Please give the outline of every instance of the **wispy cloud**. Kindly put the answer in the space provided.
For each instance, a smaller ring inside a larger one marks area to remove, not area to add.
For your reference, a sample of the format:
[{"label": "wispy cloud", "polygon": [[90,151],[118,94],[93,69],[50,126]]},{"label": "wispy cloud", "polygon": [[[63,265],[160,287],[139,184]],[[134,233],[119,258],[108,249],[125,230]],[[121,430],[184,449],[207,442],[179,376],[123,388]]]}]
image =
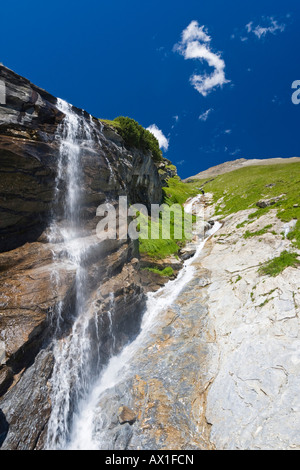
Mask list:
[{"label": "wispy cloud", "polygon": [[179,116],[177,115],[175,115],[173,116],[174,122],[171,127],[171,129],[175,129],[174,128],[178,122],[179,120]]},{"label": "wispy cloud", "polygon": [[192,21],[182,33],[180,42],[174,46],[173,50],[180,53],[186,59],[198,59],[201,61],[205,61],[215,70],[209,75],[205,73],[201,74],[194,73],[190,78],[190,82],[198,92],[204,96],[217,87],[219,87],[229,82],[225,76],[225,63],[219,54],[212,51],[210,46],[211,38],[208,34],[204,26],[199,26],[198,21]]},{"label": "wispy cloud", "polygon": [[209,116],[213,110],[212,108],[208,109],[206,111],[199,115],[199,120],[203,121],[203,122],[207,121],[207,120]]},{"label": "wispy cloud", "polygon": [[[259,39],[264,38],[267,34],[271,34],[275,35],[285,30],[286,26],[284,23],[279,24],[277,20],[273,17],[263,17],[262,20],[262,24],[259,24],[255,26],[253,21],[249,22],[245,27],[248,34],[253,34]],[[241,40],[243,40],[242,37]]]},{"label": "wispy cloud", "polygon": [[238,148],[233,151],[231,152],[230,153],[231,156],[235,156],[239,154],[241,151],[242,150]]},{"label": "wispy cloud", "polygon": [[167,151],[169,146],[169,140],[158,127],[154,124],[153,124],[146,128],[149,131],[155,136],[159,143],[159,147],[164,150]]}]

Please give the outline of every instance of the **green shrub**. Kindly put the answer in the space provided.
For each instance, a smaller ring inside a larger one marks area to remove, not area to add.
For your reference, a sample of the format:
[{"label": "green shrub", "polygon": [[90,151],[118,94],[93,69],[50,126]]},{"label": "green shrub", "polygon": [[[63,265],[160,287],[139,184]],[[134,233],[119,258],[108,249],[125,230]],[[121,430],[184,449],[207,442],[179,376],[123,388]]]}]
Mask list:
[{"label": "green shrub", "polygon": [[119,116],[112,121],[117,124],[117,129],[120,134],[124,140],[126,146],[130,147],[134,147],[139,149],[143,151],[151,151],[154,161],[161,161],[163,157],[162,155],[162,151],[160,150],[158,141],[154,135],[149,131],[145,129],[139,124],[134,120],[128,117]]}]

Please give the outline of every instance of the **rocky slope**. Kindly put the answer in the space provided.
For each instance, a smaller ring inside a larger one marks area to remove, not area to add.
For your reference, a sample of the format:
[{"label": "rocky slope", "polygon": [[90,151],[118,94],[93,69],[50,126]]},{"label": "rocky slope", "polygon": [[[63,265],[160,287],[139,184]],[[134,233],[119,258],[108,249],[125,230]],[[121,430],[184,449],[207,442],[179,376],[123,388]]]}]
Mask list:
[{"label": "rocky slope", "polygon": [[285,249],[290,249],[290,241],[282,236],[288,226],[278,219],[275,210],[263,216],[253,224],[253,231],[258,231],[268,224],[273,223],[273,232],[245,239],[245,228],[237,228],[249,215],[249,211],[242,211],[227,218],[210,251],[202,261],[202,266],[210,271],[210,283],[203,291],[204,300],[209,309],[211,321],[211,332],[217,352],[209,361],[210,367],[216,372],[207,396],[206,418],[211,427],[210,441],[219,449],[289,449],[300,448],[299,435],[300,422],[298,389],[299,385],[299,309],[300,301],[299,278],[299,267],[289,267],[276,277],[259,275],[258,270],[261,264],[277,256]]},{"label": "rocky slope", "polygon": [[[8,69],[0,65],[0,79],[6,82],[6,105],[0,107],[0,280],[1,284],[0,303],[0,406],[1,410],[0,431],[2,449],[42,449],[51,408],[49,379],[53,368],[52,342],[57,322],[58,310],[65,324],[59,336],[68,335],[73,322],[72,311],[76,296],[75,287],[76,268],[66,261],[65,247],[62,239],[49,241],[49,226],[53,217],[63,226],[63,199],[67,188],[56,188],[59,146],[58,129],[65,116],[57,107],[57,99]],[[138,150],[125,148],[122,138],[109,127],[103,125],[83,111],[73,107],[73,111],[93,133],[92,141],[82,144],[81,153],[82,178],[79,187],[82,203],[77,209],[82,230],[79,236],[89,246],[84,255],[84,262],[88,275],[89,308],[98,328],[91,322],[90,335],[95,338],[95,348],[99,350],[102,366],[106,363],[110,354],[119,350],[138,330],[145,302],[145,296],[139,272],[137,244],[129,240],[111,240],[101,243],[96,236],[96,227],[100,217],[96,217],[96,208],[105,201],[116,204],[120,195],[127,195],[130,202],[160,203],[162,197],[161,180],[150,154],[143,154]],[[116,341],[112,344],[109,314],[112,295],[114,300],[115,332]],[[60,282],[53,279],[54,272]]]},{"label": "rocky slope", "polygon": [[[299,267],[289,267],[276,277],[258,274],[261,264],[277,256],[285,249],[290,248],[290,241],[281,234],[292,228],[293,223],[285,224],[276,218],[276,211],[272,210],[253,223],[253,231],[258,231],[272,221],[274,230],[257,237],[244,238],[246,228],[239,226],[254,209],[233,214],[222,220],[222,227],[206,244],[200,255],[193,261],[194,275],[167,309],[161,311],[128,365],[119,372],[119,379],[113,388],[102,391],[95,411],[93,437],[98,444],[110,449],[255,449],[299,449],[300,403],[298,391],[300,372],[299,314],[300,309]],[[120,424],[119,415],[123,405],[132,410],[134,421]],[[206,213],[207,219],[213,215],[213,206],[209,206]]]}]

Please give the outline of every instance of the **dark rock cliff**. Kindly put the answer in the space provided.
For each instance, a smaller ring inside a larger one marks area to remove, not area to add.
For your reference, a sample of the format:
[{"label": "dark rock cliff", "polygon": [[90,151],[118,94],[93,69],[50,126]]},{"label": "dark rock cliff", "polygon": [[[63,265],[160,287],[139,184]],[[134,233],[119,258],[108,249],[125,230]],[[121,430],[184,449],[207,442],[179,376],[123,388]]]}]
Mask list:
[{"label": "dark rock cliff", "polygon": [[[52,340],[54,335],[55,314],[58,303],[63,305],[62,317],[64,324],[61,335],[68,335],[73,321],[75,270],[66,268],[61,240],[49,243],[48,230],[54,212],[63,225],[62,201],[55,197],[58,153],[57,129],[65,116],[57,107],[57,99],[5,67],[0,66],[0,79],[6,84],[6,105],[0,105],[0,366],[0,445],[4,449],[40,449],[44,447],[47,424],[51,410],[50,389],[49,381],[53,368]],[[150,153],[145,155],[136,149],[126,149],[121,137],[110,128],[102,125],[84,111],[74,107],[72,110],[100,131],[92,146],[85,145],[82,155],[82,176],[79,188],[82,202],[77,212],[82,226],[81,237],[86,239],[89,246],[84,259],[88,275],[87,289],[90,301],[87,308],[101,327],[96,332],[91,323],[90,334],[101,357],[101,366],[131,338],[138,332],[145,301],[145,296],[139,272],[139,257],[136,243],[130,240],[110,240],[102,244],[96,236],[96,227],[100,217],[96,217],[96,208],[106,200],[116,205],[120,195],[127,195],[129,202],[160,203],[162,196],[161,180]],[[114,326],[110,325],[108,313],[112,294],[114,299]],[[53,262],[61,282],[53,284]],[[62,254],[54,259],[53,251]]]}]

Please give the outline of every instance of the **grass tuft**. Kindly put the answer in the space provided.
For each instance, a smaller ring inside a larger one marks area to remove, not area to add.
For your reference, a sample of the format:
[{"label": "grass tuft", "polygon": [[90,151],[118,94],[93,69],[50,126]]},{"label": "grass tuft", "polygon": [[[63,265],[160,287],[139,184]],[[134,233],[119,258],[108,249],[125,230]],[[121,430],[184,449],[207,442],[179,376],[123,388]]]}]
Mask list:
[{"label": "grass tuft", "polygon": [[144,270],[152,272],[160,275],[164,277],[173,277],[174,275],[174,271],[172,267],[167,267],[162,270],[161,270],[157,268],[145,268]]},{"label": "grass tuft", "polygon": [[285,250],[277,257],[267,262],[259,268],[259,273],[262,275],[266,275],[274,277],[278,275],[282,272],[288,267],[292,267],[297,268],[300,264],[298,257],[299,255],[296,253],[289,252]]}]

